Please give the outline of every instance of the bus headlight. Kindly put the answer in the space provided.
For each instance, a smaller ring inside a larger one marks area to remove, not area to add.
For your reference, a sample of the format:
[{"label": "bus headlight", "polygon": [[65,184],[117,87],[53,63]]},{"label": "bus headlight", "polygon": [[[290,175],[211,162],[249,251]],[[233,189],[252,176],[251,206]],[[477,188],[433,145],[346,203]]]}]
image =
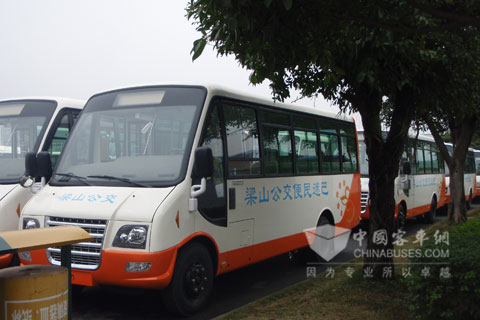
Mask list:
[{"label": "bus headlight", "polygon": [[148,230],[148,226],[144,225],[125,225],[120,228],[115,237],[113,242],[113,246],[118,247],[128,248],[145,249],[146,245],[147,236]]},{"label": "bus headlight", "polygon": [[40,224],[38,220],[34,218],[24,218],[23,221],[23,229],[30,229],[39,228],[40,226]]}]

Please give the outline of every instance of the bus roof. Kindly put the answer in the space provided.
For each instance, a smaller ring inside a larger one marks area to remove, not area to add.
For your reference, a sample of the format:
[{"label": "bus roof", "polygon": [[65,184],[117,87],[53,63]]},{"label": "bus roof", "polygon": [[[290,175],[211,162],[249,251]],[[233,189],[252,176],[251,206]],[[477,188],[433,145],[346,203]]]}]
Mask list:
[{"label": "bus roof", "polygon": [[25,97],[17,97],[5,99],[0,100],[0,102],[18,101],[21,100],[42,100],[55,101],[57,102],[59,106],[66,106],[78,108],[83,108],[86,102],[85,100],[67,98],[63,97],[43,96],[27,96]]},{"label": "bus roof", "polygon": [[[433,137],[429,135],[420,134],[419,133],[418,138],[420,141],[424,141],[435,142],[434,138]],[[363,140],[364,138],[364,131],[358,131],[358,136],[359,140]],[[408,136],[410,138],[416,139],[416,134],[413,134],[409,133]],[[383,131],[383,137],[385,140],[388,133],[387,131]]]},{"label": "bus roof", "polygon": [[269,106],[292,111],[296,111],[313,114],[350,122],[354,122],[353,118],[340,113],[337,114],[333,112],[323,111],[310,107],[301,106],[294,104],[284,103],[263,97],[247,94],[249,93],[229,88],[219,85],[199,82],[169,83],[164,83],[160,82],[158,83],[149,83],[113,89],[95,94],[91,97],[106,93],[120,90],[137,88],[163,86],[196,86],[206,88],[208,97],[219,96],[241,100],[263,105]]}]

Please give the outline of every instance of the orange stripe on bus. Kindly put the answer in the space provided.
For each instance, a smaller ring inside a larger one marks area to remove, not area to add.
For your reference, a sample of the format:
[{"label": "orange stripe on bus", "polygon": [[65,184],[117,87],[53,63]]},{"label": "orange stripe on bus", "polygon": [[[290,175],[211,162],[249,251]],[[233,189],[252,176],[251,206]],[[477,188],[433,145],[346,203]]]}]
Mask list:
[{"label": "orange stripe on bus", "polygon": [[13,254],[9,253],[11,254],[6,254],[0,255],[0,268],[2,268],[7,267],[10,263],[13,257]]}]

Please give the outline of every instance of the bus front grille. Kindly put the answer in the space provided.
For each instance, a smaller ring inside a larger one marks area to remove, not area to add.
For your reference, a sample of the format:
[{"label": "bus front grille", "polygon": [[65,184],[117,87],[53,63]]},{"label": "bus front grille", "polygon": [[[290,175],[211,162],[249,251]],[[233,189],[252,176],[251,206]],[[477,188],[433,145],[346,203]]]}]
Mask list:
[{"label": "bus front grille", "polygon": [[367,192],[361,192],[361,213],[365,213],[366,211],[368,200],[369,193]]},{"label": "bus front grille", "polygon": [[[57,217],[47,217],[46,226],[49,227],[70,225],[68,226],[79,226],[89,233],[93,240],[92,242],[84,242],[72,245],[71,258],[71,264],[72,268],[81,269],[94,270],[99,267],[101,260],[101,252],[106,228],[107,224],[107,220],[89,219],[81,219]],[[56,265],[61,265],[61,251],[60,247],[51,247],[47,249],[47,257],[51,264]]]}]

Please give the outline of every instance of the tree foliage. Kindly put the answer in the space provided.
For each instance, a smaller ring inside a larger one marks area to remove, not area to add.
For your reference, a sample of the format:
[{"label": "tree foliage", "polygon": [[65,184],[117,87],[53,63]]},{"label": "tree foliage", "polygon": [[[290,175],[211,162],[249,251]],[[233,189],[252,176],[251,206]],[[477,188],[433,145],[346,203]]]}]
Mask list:
[{"label": "tree foliage", "polygon": [[[471,91],[475,84],[471,82],[477,75],[467,78],[454,72],[456,62],[462,59],[462,67],[479,57],[467,52],[469,45],[475,47],[476,25],[468,22],[470,17],[477,17],[478,5],[472,2],[457,4],[447,0],[439,1],[405,0],[401,1],[355,0],[263,0],[192,0],[187,9],[189,18],[194,20],[202,37],[196,41],[192,51],[194,60],[209,43],[221,55],[233,55],[240,64],[252,71],[250,79],[253,84],[261,83],[266,79],[270,80],[274,97],[281,100],[289,96],[289,90],[295,88],[306,96],[320,94],[339,105],[341,110],[357,111],[361,114],[369,160],[371,229],[385,228],[391,237],[394,228],[394,179],[397,175],[401,156],[411,121],[427,115],[471,106]],[[381,115],[389,118],[391,125],[386,138],[382,138]],[[369,248],[374,248],[370,237]]]}]

